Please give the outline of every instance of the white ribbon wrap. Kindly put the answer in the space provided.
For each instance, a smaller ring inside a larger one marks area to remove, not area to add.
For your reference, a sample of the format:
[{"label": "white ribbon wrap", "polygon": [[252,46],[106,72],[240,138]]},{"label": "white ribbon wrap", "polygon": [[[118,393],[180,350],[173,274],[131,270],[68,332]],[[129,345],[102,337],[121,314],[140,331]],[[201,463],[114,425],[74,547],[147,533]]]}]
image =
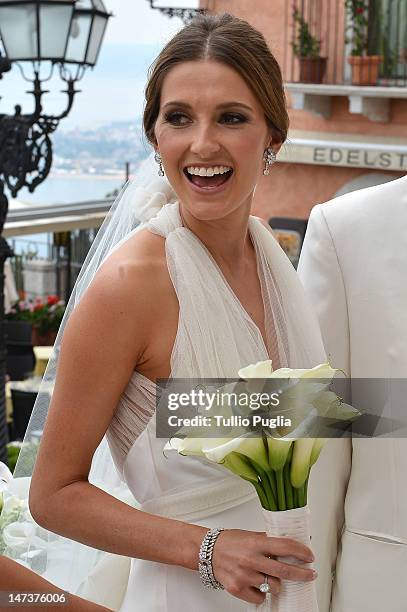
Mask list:
[{"label": "white ribbon wrap", "polygon": [[[257,606],[251,605],[247,611],[268,612],[318,612],[315,582],[297,582],[281,580],[281,589],[278,596],[268,594],[263,604]],[[263,510],[267,536],[272,537],[288,537],[309,546],[310,542],[309,510],[306,506],[301,508],[276,512]],[[299,562],[298,558],[290,557],[277,557],[277,560],[287,563],[298,565],[305,568],[313,568],[312,564]]]}]

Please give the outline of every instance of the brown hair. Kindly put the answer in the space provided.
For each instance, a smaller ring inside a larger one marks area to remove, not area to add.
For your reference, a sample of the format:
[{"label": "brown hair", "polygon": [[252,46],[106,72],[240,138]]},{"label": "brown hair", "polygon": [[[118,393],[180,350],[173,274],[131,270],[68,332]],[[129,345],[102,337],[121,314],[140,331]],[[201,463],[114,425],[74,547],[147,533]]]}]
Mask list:
[{"label": "brown hair", "polygon": [[183,62],[210,59],[223,63],[235,69],[248,85],[263,108],[266,121],[272,131],[273,139],[282,142],[286,141],[289,121],[280,67],[270,50],[263,35],[257,30],[245,21],[226,13],[217,16],[202,15],[197,17],[173,37],[166,45],[149,69],[147,86],[145,92],[146,100],[143,119],[144,132],[149,142],[154,143],[154,126],[159,113],[162,84],[165,77],[174,66]]}]

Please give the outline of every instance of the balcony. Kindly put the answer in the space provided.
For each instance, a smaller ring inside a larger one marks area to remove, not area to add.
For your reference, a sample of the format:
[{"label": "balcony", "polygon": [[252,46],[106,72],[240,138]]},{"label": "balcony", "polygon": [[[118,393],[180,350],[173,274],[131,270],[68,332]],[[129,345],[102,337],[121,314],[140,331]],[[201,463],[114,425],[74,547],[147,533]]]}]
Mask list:
[{"label": "balcony", "polygon": [[177,17],[181,19],[187,24],[195,15],[205,13],[207,6],[207,0],[149,0],[151,8],[158,10],[169,17]]},{"label": "balcony", "polygon": [[[27,292],[29,297],[44,297],[43,283],[37,280],[47,276],[53,286],[52,290],[48,289],[45,293],[58,295],[67,301],[86,256],[99,228],[106,216],[112,203],[111,199],[100,200],[49,206],[23,206],[11,209],[4,227],[3,236],[7,238],[12,246],[15,256],[11,260],[17,290]],[[24,270],[30,270],[25,276]],[[33,271],[38,275],[34,278],[29,277],[34,277]],[[26,280],[30,281],[28,286]]]},{"label": "balcony", "polygon": [[287,90],[291,95],[293,108],[307,110],[325,118],[331,117],[331,101],[334,96],[346,96],[349,101],[349,113],[364,115],[373,121],[388,122],[391,98],[407,99],[407,0],[294,0],[293,4],[287,2],[285,10],[285,32],[283,70]]}]

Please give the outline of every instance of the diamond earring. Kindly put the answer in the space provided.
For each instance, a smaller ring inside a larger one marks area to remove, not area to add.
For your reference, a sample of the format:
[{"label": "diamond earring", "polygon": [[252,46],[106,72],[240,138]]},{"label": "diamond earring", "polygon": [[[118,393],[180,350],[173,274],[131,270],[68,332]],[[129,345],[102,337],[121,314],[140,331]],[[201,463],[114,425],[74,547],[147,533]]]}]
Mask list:
[{"label": "diamond earring", "polygon": [[160,176],[164,176],[164,172],[162,163],[162,159],[160,153],[157,151],[155,154],[154,158],[155,160],[159,165],[158,175]]},{"label": "diamond earring", "polygon": [[263,172],[263,176],[264,174],[266,176],[270,174],[270,170],[269,169],[271,165],[275,163],[277,155],[276,154],[274,150],[270,147],[268,147],[264,152],[263,161],[264,159],[265,165]]}]

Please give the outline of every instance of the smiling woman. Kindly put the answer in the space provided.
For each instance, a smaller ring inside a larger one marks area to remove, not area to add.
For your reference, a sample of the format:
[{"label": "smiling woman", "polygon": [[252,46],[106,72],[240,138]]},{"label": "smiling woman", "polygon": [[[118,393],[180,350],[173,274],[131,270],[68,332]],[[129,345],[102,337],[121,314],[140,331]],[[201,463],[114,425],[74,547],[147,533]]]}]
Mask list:
[{"label": "smiling woman", "polygon": [[[235,378],[242,367],[271,358],[274,366],[309,367],[325,360],[318,327],[291,264],[260,220],[249,215],[253,195],[260,178],[267,174],[287,133],[288,121],[280,70],[262,35],[245,22],[229,15],[199,17],[178,33],[162,51],[150,71],[144,117],[145,133],[155,151],[115,204],[93,246],[67,310],[49,372],[55,385],[30,489],[30,511],[41,527],[40,540],[48,529],[72,540],[61,539],[58,555],[56,537],[51,535],[48,559],[33,557],[31,549],[20,555],[61,578],[72,591],[123,612],[178,612],[181,608],[198,612],[244,612],[249,603],[262,604],[265,575],[271,592],[279,592],[281,579],[310,582],[315,576],[310,570],[274,559],[286,554],[302,562],[311,559],[310,549],[294,540],[269,538],[257,530],[263,526],[261,510],[248,483],[224,476],[217,466],[166,456],[163,450],[167,440],[156,437],[156,404],[161,396],[160,379]],[[212,590],[201,587],[208,582],[208,573],[198,572],[200,548],[214,536],[209,564]],[[42,429],[45,410],[41,403],[30,426]],[[110,566],[118,563],[131,557],[121,581]],[[129,490],[115,495],[114,468]],[[116,554],[101,558],[94,548]],[[72,539],[87,545],[86,549],[74,545]]]},{"label": "smiling woman", "polygon": [[[146,106],[144,116],[144,126],[147,137],[162,157],[164,169],[182,205],[182,216],[186,223],[194,225],[194,217],[204,221],[226,219],[237,210],[249,213],[253,195],[253,188],[262,173],[265,150],[274,157],[287,136],[288,120],[280,69],[260,34],[253,29],[248,30],[246,22],[235,20],[231,23],[226,15],[218,19],[217,26],[209,19],[196,22],[176,36],[164,49],[152,67],[146,94]],[[229,37],[229,44],[233,43],[233,53],[226,52],[222,36]],[[202,33],[210,37],[210,44],[203,43]],[[245,37],[249,41],[244,48],[238,43]]]}]

